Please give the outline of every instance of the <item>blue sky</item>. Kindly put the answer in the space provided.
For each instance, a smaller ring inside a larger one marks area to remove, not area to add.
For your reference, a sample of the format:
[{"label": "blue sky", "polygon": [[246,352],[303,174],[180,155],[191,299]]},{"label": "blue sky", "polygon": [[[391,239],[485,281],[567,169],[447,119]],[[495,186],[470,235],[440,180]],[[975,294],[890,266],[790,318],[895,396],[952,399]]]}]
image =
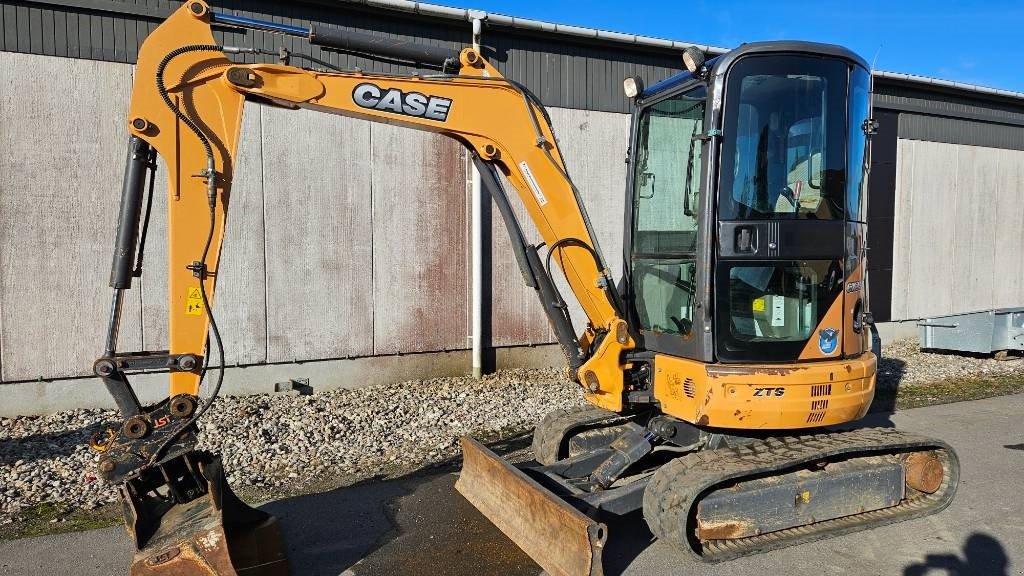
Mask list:
[{"label": "blue sky", "polygon": [[837,43],[856,51],[870,63],[877,56],[876,69],[927,76],[1024,92],[1024,0],[982,0],[957,2],[948,0],[852,0],[848,2],[789,0],[692,1],[534,0],[431,0],[436,3],[483,10],[541,20],[731,48],[745,41],[788,39]]}]

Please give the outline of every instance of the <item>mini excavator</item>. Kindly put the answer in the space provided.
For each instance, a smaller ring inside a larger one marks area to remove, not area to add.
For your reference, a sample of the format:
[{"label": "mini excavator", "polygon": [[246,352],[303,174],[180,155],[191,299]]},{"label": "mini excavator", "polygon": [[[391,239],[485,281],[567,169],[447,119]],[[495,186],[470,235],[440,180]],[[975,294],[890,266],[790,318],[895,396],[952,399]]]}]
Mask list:
[{"label": "mini excavator", "polygon": [[[957,456],[947,443],[890,429],[838,429],[866,415],[874,395],[877,352],[873,352],[865,272],[866,170],[871,132],[870,75],[864,60],[839,46],[799,42],[751,43],[709,60],[696,48],[682,54],[687,70],[645,89],[639,78],[626,78],[624,88],[633,105],[622,280],[614,283],[541,101],[488,63],[477,42],[460,52],[321,27],[303,28],[213,12],[202,0],[189,0],[148,36],[140,49],[127,121],[129,140],[110,285],[114,289],[105,352],[93,365],[124,417],[118,428],[94,440],[101,478],[119,486],[126,524],[136,548],[130,574],[285,574],[289,568],[276,519],[243,503],[229,487],[218,455],[197,449],[198,422],[219,392],[224,370],[223,344],[211,307],[245,101],[290,109],[309,109],[441,133],[465,144],[499,210],[526,284],[537,292],[587,406],[544,415],[533,436],[536,465],[514,467],[471,438],[462,438],[464,463],[457,490],[552,575],[600,574],[607,519],[641,510],[653,534],[701,561],[719,561],[934,513],[951,503],[960,477]],[[123,297],[138,272],[149,216],[141,217],[159,153],[168,167],[169,351],[118,352],[117,340]],[[403,75],[232,61],[262,50],[219,45],[212,25],[301,37],[315,45],[432,66],[437,73]],[[126,374],[165,369],[171,381],[167,400],[142,407]],[[526,242],[499,175],[504,175],[544,242],[536,246]],[[577,332],[552,274],[556,263],[588,320]],[[205,400],[198,394],[204,377],[213,391]]]}]

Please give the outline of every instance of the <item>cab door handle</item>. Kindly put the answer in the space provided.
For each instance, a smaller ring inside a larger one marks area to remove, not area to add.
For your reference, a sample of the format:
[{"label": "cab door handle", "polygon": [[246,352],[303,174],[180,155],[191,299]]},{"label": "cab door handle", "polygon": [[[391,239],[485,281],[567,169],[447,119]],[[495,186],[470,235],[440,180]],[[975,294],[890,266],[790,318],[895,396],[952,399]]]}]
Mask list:
[{"label": "cab door handle", "polygon": [[757,251],[757,229],[752,226],[740,226],[735,229],[735,236],[734,245],[736,253],[741,253],[750,254]]}]

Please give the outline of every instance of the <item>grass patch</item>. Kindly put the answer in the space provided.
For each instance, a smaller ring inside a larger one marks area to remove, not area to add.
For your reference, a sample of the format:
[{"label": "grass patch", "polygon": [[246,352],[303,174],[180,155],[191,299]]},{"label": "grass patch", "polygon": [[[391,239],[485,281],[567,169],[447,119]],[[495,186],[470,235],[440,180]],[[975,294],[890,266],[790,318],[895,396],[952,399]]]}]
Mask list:
[{"label": "grass patch", "polygon": [[66,503],[43,503],[20,512],[21,518],[13,523],[0,526],[0,539],[19,539],[52,534],[90,530],[123,523],[119,508],[118,504],[105,504],[94,510],[80,510]]},{"label": "grass patch", "polygon": [[[1015,394],[1024,392],[1024,372],[980,377],[957,378],[924,384],[906,385],[899,387],[895,394],[895,410],[903,410],[927,406],[945,404]],[[877,391],[874,406],[893,406],[893,391]]]}]

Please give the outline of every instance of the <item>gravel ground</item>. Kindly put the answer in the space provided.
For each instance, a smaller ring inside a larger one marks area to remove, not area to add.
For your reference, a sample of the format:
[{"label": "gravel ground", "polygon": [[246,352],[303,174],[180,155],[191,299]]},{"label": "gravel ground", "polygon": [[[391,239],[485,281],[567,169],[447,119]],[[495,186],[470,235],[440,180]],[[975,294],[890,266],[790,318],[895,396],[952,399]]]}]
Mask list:
[{"label": "gravel ground", "polygon": [[[331,488],[379,475],[398,474],[457,456],[457,437],[468,434],[488,440],[523,432],[549,411],[583,403],[578,386],[569,384],[558,370],[507,370],[478,381],[471,378],[442,378],[296,396],[262,395],[220,398],[200,422],[202,446],[222,453],[232,486],[243,493],[268,498],[299,492]],[[70,502],[87,511],[116,500],[116,490],[97,479],[93,468],[98,458],[86,445],[92,432],[116,425],[116,411],[84,409],[43,416],[0,418],[0,525],[17,521],[23,510],[45,502]]]},{"label": "gravel ground", "polygon": [[[457,437],[466,434],[493,440],[530,428],[547,411],[582,403],[579,388],[566,382],[559,370],[508,370],[478,381],[468,378],[445,378],[318,393],[304,396],[260,395],[219,399],[200,424],[205,447],[223,453],[230,483],[243,493],[270,498],[298,492],[323,490],[379,475],[395,475],[457,456]],[[83,409],[42,416],[0,419],[0,526],[19,520],[24,511],[42,503],[67,502],[83,509],[92,509],[116,500],[116,491],[95,478],[93,467],[97,457],[85,446],[91,433],[117,422],[115,411]],[[913,339],[894,342],[884,347],[878,386],[915,385],[958,378],[997,375],[1024,370],[1024,360],[1001,362],[988,358],[921,352]]]},{"label": "gravel ground", "polygon": [[878,371],[878,387],[891,389],[898,385],[919,385],[935,382],[967,377],[986,377],[1010,374],[1016,372],[1024,372],[1024,360],[1017,356],[1005,361],[998,361],[989,356],[973,356],[933,351],[921,351],[916,337],[894,341],[883,346],[882,358]]}]

